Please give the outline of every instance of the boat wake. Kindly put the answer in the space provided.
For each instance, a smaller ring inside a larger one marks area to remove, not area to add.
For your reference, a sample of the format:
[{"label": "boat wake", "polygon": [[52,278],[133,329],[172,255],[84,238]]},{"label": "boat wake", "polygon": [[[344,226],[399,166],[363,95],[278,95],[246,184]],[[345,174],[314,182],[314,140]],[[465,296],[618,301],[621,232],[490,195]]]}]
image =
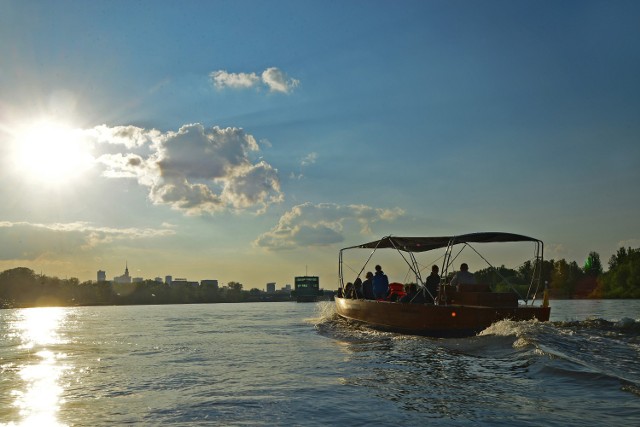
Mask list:
[{"label": "boat wake", "polygon": [[348,321],[339,317],[331,303],[319,306],[314,325],[319,334],[344,342],[353,343],[378,343],[382,341],[390,341],[398,345],[410,346],[416,352],[416,346],[431,349],[438,348],[453,357],[469,357],[487,361],[491,363],[497,361],[519,367],[525,366],[537,375],[570,378],[588,382],[599,381],[615,381],[620,383],[620,389],[640,396],[640,372],[637,361],[640,353],[640,321],[627,318],[614,322],[601,319],[561,322],[517,321],[504,320],[495,323],[474,337],[467,338],[445,339],[411,336],[377,331],[357,322]]},{"label": "boat wake", "polygon": [[513,340],[512,348],[529,351],[540,359],[540,370],[566,376],[587,378],[598,381],[607,379],[614,379],[622,382],[622,388],[640,396],[640,372],[637,361],[640,350],[640,321],[628,318],[624,318],[618,321],[610,321],[598,318],[579,321],[549,322],[519,322],[503,321],[495,323],[478,335],[483,338],[512,336]]}]

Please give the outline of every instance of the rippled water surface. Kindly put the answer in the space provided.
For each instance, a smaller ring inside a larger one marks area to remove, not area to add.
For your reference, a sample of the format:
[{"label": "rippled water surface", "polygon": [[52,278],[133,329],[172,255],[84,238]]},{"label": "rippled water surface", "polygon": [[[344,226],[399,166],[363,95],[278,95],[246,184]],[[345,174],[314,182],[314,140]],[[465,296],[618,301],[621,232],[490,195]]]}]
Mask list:
[{"label": "rippled water surface", "polygon": [[434,339],[377,332],[336,317],[332,304],[262,303],[160,306],[49,308],[0,310],[0,425],[68,426],[161,425],[456,425],[640,426],[640,301],[552,301],[552,322],[499,322],[471,339]]}]

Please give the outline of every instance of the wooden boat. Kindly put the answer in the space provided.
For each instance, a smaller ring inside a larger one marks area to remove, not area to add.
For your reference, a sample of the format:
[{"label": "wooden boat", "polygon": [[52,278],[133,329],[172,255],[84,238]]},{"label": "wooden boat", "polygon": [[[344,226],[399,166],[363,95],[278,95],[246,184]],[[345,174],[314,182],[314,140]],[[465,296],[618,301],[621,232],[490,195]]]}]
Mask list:
[{"label": "wooden boat", "polygon": [[[433,237],[402,237],[388,236],[376,241],[341,249],[339,256],[339,266],[340,288],[335,299],[336,311],[341,317],[361,322],[378,329],[409,334],[439,337],[459,337],[472,336],[485,329],[495,322],[507,319],[518,321],[532,320],[549,321],[550,312],[546,290],[540,287],[544,244],[540,240],[517,234],[497,232],[484,232],[453,236]],[[512,292],[492,292],[489,285],[451,285],[449,270],[452,263],[464,248],[471,247],[479,254],[472,245],[478,243],[501,243],[506,242],[532,242],[535,246],[532,280],[526,295],[521,297],[514,286]],[[420,295],[432,303],[404,303],[381,300],[346,298],[344,278],[344,252],[353,249],[373,249],[358,277],[362,273],[377,250],[386,249],[397,251],[415,276]],[[419,253],[443,248],[442,279],[436,295],[432,295],[425,286],[421,276],[421,269],[415,255]],[[541,290],[545,291],[543,305],[534,305],[536,297]],[[452,249],[462,247],[454,257]]]}]

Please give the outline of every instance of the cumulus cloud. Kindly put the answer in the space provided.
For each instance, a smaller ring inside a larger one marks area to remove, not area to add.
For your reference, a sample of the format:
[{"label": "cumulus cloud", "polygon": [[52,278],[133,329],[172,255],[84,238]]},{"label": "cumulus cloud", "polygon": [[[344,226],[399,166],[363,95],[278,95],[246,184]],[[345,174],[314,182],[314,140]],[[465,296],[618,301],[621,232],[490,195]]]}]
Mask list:
[{"label": "cumulus cloud", "polygon": [[209,214],[227,209],[264,211],[270,204],[280,202],[283,198],[276,169],[263,160],[256,161],[260,148],[253,136],[238,128],[206,128],[200,124],[183,125],[177,132],[161,133],[157,131],[131,127],[124,129],[109,129],[104,126],[100,128],[100,136],[113,135],[111,139],[98,141],[113,144],[122,144],[125,148],[144,147],[149,153],[107,153],[97,159],[105,168],[103,175],[110,178],[135,178],[140,184],[149,188],[149,199],[155,204],[165,204],[188,215]]},{"label": "cumulus cloud", "polygon": [[314,204],[310,203],[305,203],[295,206],[281,217],[278,223],[274,228],[258,237],[254,243],[256,246],[265,248],[269,250],[284,250],[310,246],[325,246],[342,242],[344,238],[343,230],[346,222],[354,222],[359,224],[361,234],[371,234],[371,225],[380,221],[392,221],[404,214],[403,210],[398,208],[392,209],[373,208],[365,205],[341,205],[329,203]]},{"label": "cumulus cloud", "polygon": [[35,259],[47,253],[69,254],[117,241],[148,239],[157,238],[174,235],[176,230],[165,228],[156,229],[152,228],[124,228],[98,227],[86,222],[58,223],[43,224],[37,223],[0,221],[0,240],[15,242],[11,245],[1,245],[0,250],[0,260],[21,259]]},{"label": "cumulus cloud", "polygon": [[211,72],[209,76],[215,88],[220,89],[230,88],[233,89],[240,89],[259,88],[262,86],[268,88],[270,92],[276,92],[288,94],[294,90],[299,84],[299,80],[288,77],[284,72],[275,67],[270,67],[262,72],[260,76],[255,73],[232,73],[222,70]]}]

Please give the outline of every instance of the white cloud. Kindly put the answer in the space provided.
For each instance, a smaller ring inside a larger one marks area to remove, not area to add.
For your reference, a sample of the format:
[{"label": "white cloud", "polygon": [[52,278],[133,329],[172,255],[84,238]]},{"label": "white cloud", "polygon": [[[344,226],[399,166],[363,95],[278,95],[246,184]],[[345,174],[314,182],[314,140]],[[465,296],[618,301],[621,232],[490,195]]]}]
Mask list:
[{"label": "white cloud", "polygon": [[285,213],[274,228],[258,237],[254,243],[257,246],[272,250],[278,250],[293,249],[297,247],[318,246],[324,246],[342,242],[344,238],[343,230],[346,222],[354,222],[359,224],[361,234],[369,234],[371,230],[371,225],[380,221],[392,221],[404,214],[403,210],[398,208],[392,209],[373,208],[365,205],[340,205],[329,203],[314,204],[310,203],[305,203],[293,207],[290,211]]},{"label": "white cloud", "polygon": [[298,173],[291,172],[289,176],[291,180],[292,179],[301,180],[304,176],[303,169],[308,166],[316,163],[318,157],[317,153],[313,152],[303,158],[300,162],[300,172]]},{"label": "white cloud", "polygon": [[306,166],[317,163],[316,162],[318,157],[317,153],[313,152],[304,157],[301,162],[301,166]]},{"label": "white cloud", "polygon": [[[104,127],[99,128],[100,142],[123,145],[127,148],[145,146],[149,153],[117,153],[105,154],[98,158],[98,162],[105,166],[104,176],[110,178],[136,178],[140,184],[149,188],[149,199],[155,204],[165,204],[188,215],[197,215],[231,209],[264,211],[270,204],[283,201],[277,170],[263,160],[253,161],[260,149],[254,137],[239,128],[205,128],[200,124],[183,125],[177,132],[161,133],[155,130],[147,131],[139,128],[129,127],[115,131]],[[111,135],[111,140],[105,137]]]},{"label": "white cloud", "polygon": [[295,88],[299,85],[299,80],[294,79],[290,78],[280,70],[274,67],[272,67],[265,70],[262,74],[262,81],[269,87],[270,91],[274,92],[289,93]]},{"label": "white cloud", "polygon": [[143,179],[145,175],[145,161],[141,156],[134,154],[119,154],[107,154],[100,156],[97,160],[98,162],[108,166],[103,175],[110,178],[136,178]]},{"label": "white cloud", "polygon": [[227,87],[231,88],[240,89],[250,88],[256,85],[260,82],[260,78],[254,73],[230,73],[224,70],[221,70],[210,73],[210,77],[217,89],[223,89]]},{"label": "white cloud", "polygon": [[157,141],[161,136],[161,132],[155,129],[149,130],[133,126],[121,126],[109,127],[103,124],[95,127],[84,132],[86,136],[93,139],[98,143],[119,144],[124,145],[130,149],[142,146],[149,143]]},{"label": "white cloud", "polygon": [[212,71],[209,75],[215,88],[220,89],[230,88],[233,89],[242,89],[259,88],[261,85],[269,89],[270,92],[276,92],[288,94],[300,84],[299,80],[288,77],[284,72],[275,67],[270,67],[262,72],[260,77],[255,73],[230,73],[225,70]]},{"label": "white cloud", "polygon": [[284,199],[280,191],[280,186],[276,170],[270,165],[263,161],[257,164],[249,167],[239,168],[226,180],[222,194],[222,198],[232,206],[239,209],[249,208],[255,205],[261,205],[264,209],[268,204],[280,202]]}]

